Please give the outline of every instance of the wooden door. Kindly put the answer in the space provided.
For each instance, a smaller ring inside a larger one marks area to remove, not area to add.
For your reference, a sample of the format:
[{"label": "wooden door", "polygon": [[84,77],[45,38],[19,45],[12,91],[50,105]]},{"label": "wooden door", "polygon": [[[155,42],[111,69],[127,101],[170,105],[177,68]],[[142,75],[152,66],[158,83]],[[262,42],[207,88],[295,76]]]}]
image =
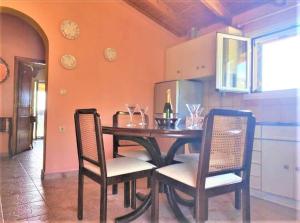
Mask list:
[{"label": "wooden door", "polygon": [[31,92],[32,84],[32,79],[34,75],[34,69],[29,65],[24,62],[19,62],[18,79],[17,87],[18,91],[17,106],[17,123],[16,146],[16,153],[18,153],[31,148],[32,146],[32,124],[31,120],[32,104],[32,96]]}]

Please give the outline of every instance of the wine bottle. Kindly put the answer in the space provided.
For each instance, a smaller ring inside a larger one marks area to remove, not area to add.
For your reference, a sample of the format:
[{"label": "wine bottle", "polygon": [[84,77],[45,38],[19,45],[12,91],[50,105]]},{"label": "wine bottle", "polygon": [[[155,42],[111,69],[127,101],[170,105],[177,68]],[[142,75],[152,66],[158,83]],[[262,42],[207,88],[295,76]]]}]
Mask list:
[{"label": "wine bottle", "polygon": [[167,97],[166,102],[164,106],[163,113],[163,117],[166,118],[173,118],[173,113],[171,99],[171,89],[169,89],[166,91],[166,95]]}]

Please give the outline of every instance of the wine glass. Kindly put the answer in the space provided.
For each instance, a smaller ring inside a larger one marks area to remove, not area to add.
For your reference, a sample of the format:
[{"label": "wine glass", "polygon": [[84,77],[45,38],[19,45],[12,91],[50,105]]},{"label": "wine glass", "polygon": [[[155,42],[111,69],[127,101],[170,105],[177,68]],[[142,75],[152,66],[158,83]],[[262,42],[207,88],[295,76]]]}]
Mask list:
[{"label": "wine glass", "polygon": [[140,112],[142,120],[139,124],[139,125],[144,126],[148,125],[147,124],[146,121],[145,116],[148,111],[148,106],[138,105],[137,108],[138,106],[138,111]]},{"label": "wine glass", "polygon": [[129,113],[130,119],[129,123],[125,126],[131,127],[134,127],[135,125],[133,122],[133,115],[136,109],[136,104],[125,104],[126,107]]},{"label": "wine glass", "polygon": [[197,115],[197,113],[201,105],[199,104],[186,104],[187,107],[190,113],[191,117],[191,124],[188,128],[194,129],[196,126],[195,119]]}]

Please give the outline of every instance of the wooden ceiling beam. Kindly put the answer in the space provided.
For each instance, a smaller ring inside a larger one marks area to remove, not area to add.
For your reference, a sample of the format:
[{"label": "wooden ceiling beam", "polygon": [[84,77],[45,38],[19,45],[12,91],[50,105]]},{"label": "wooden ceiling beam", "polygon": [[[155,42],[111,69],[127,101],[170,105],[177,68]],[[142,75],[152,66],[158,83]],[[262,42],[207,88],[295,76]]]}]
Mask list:
[{"label": "wooden ceiling beam", "polygon": [[220,18],[225,22],[227,23],[231,23],[231,15],[229,11],[222,5],[221,0],[200,0],[200,2],[214,14]]},{"label": "wooden ceiling beam", "polygon": [[167,6],[163,1],[157,0],[124,0],[124,1],[138,10],[153,20],[161,25],[165,28],[173,33],[178,36],[182,36],[186,35],[187,29],[186,31],[186,26],[185,22],[174,13],[172,9]]}]

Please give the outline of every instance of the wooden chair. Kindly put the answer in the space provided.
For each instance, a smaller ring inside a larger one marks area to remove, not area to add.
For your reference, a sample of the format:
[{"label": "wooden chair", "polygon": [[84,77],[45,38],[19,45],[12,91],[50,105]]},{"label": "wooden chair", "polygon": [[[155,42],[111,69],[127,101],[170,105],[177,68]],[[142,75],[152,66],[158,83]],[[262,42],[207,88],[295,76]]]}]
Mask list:
[{"label": "wooden chair", "polygon": [[[145,161],[150,161],[151,157],[147,151],[142,147],[139,144],[132,142],[124,140],[120,140],[119,137],[114,135],[113,138],[113,157],[129,157],[139,159]],[[129,120],[129,114],[128,112],[118,111],[113,116],[113,126],[126,126]],[[142,121],[141,120],[141,116],[139,112],[135,112],[133,115],[133,119],[135,124],[137,124]],[[147,124],[149,121],[148,116],[146,114],[145,118]]]},{"label": "wooden chair", "polygon": [[[204,126],[204,130],[199,158],[199,162],[182,163],[166,166],[158,169],[153,173],[152,190],[152,222],[157,222],[159,215],[159,204],[158,200],[159,182],[181,191],[195,198],[194,201],[194,215],[196,222],[203,222],[207,219],[208,213],[208,198],[214,196],[238,190],[242,190],[242,202],[243,222],[250,222],[250,195],[249,188],[251,161],[255,124],[255,119],[251,112],[219,109],[212,109],[205,119]],[[177,216],[183,217],[179,221],[187,221],[182,214]],[[241,173],[241,176],[235,173]]]},{"label": "wooden chair", "polygon": [[147,162],[133,158],[121,157],[106,161],[105,158],[105,153],[103,143],[102,131],[100,117],[96,110],[97,109],[78,109],[74,114],[76,133],[78,155],[79,163],[78,186],[78,219],[83,219],[83,195],[84,175],[90,178],[101,185],[100,216],[100,222],[106,222],[107,217],[107,186],[110,185],[135,180],[139,178],[150,177],[155,166]]},{"label": "wooden chair", "polygon": [[[149,162],[151,161],[151,157],[147,150],[136,143],[129,141],[124,140],[120,140],[118,136],[114,135],[113,138],[113,158],[120,157],[128,157],[137,159]],[[136,208],[136,181],[131,181],[131,202],[130,201],[130,183],[125,181],[124,186],[124,207],[129,207],[130,203],[131,203],[131,208]],[[129,120],[129,112],[121,111],[117,111],[113,116],[113,126],[123,126],[125,127]],[[134,124],[138,125],[138,123],[142,121],[140,112],[134,112],[133,116],[133,120]],[[117,194],[118,190],[118,186],[116,183],[113,187],[113,194]],[[147,115],[145,115],[145,119],[146,123],[149,123],[149,119]]]}]

